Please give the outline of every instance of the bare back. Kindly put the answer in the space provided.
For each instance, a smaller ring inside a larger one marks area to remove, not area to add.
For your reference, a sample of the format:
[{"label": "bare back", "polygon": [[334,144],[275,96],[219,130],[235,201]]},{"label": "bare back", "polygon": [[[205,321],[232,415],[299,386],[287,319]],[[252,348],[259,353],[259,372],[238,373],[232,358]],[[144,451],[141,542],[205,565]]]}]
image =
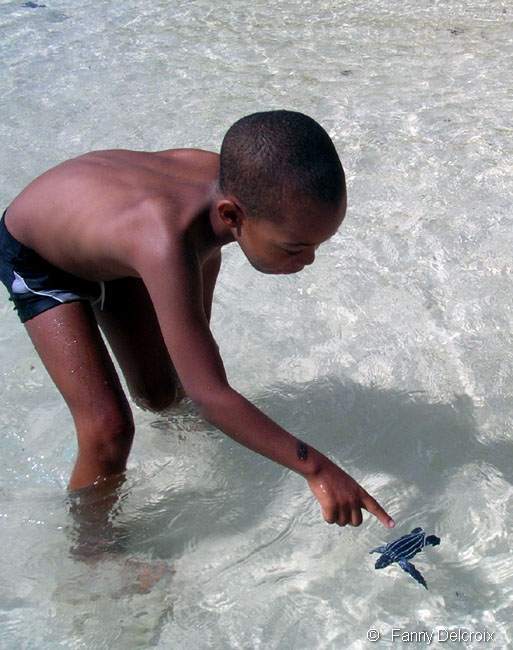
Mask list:
[{"label": "bare back", "polygon": [[[189,229],[208,199],[208,192],[218,173],[218,155],[208,151],[179,149],[159,152],[143,152],[124,150],[111,150],[90,152],[60,164],[38,177],[20,193],[9,206],[6,222],[10,231],[20,242],[33,249],[54,265],[78,276],[93,280],[105,280],[139,275],[133,263],[133,249],[144,241],[161,235],[163,226],[169,238],[180,237]],[[200,249],[202,241],[196,241]]]}]

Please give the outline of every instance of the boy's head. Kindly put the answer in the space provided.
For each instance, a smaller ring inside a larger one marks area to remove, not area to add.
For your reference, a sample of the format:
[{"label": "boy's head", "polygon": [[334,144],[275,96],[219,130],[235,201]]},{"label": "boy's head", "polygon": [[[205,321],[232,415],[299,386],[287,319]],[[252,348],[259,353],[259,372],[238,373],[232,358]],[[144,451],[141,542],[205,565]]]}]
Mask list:
[{"label": "boy's head", "polygon": [[346,196],[344,172],[333,143],[324,129],[313,119],[299,112],[279,110],[252,114],[237,121],[226,133],[221,147],[219,185],[222,197],[218,207],[219,213],[224,222],[232,228],[236,239],[252,265],[263,273],[290,273],[299,271],[306,264],[313,262],[315,249],[335,233],[345,216]]}]

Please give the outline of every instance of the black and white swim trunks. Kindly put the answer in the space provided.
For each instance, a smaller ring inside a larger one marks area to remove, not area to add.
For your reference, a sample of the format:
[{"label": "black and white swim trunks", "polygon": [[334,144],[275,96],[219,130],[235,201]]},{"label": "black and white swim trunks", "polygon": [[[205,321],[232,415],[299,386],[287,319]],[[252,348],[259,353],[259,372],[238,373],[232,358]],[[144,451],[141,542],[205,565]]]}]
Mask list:
[{"label": "black and white swim trunks", "polygon": [[105,294],[105,286],[103,282],[85,280],[62,270],[49,263],[34,251],[17,241],[9,232],[5,224],[5,210],[0,221],[0,278],[6,287],[20,319],[24,322],[51,308],[64,303],[76,301],[87,301],[102,308]]}]

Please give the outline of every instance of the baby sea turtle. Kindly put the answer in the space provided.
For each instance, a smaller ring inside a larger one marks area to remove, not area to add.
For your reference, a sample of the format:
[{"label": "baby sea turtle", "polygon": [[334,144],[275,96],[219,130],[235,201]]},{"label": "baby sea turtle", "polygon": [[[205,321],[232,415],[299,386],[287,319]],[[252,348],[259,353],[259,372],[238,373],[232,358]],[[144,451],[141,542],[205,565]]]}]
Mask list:
[{"label": "baby sea turtle", "polygon": [[392,563],[397,562],[402,568],[427,589],[426,581],[413,564],[408,561],[426,546],[440,544],[440,539],[434,535],[427,536],[421,527],[417,527],[407,534],[394,541],[371,550],[370,554],[375,552],[383,554],[377,560],[375,564],[376,569],[384,568]]}]

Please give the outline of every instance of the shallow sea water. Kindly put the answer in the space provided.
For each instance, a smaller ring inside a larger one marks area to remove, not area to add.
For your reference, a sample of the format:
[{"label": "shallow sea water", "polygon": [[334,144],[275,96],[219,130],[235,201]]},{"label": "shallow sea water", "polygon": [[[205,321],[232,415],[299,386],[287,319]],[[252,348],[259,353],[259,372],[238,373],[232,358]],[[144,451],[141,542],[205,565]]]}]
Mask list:
[{"label": "shallow sea water", "polygon": [[[398,522],[390,532],[368,515],[360,528],[327,526],[303,478],[244,449],[201,420],[187,402],[175,415],[155,416],[134,408],[138,430],[111,533],[121,552],[91,565],[71,553],[76,536],[65,489],[76,451],[72,421],[4,295],[0,299],[0,454],[0,524],[3,562],[0,577],[0,645],[3,649],[208,648],[320,649],[392,647],[420,633],[435,633],[432,647],[460,648],[464,642],[444,640],[444,629],[474,635],[467,647],[513,648],[513,478],[512,129],[513,7],[506,1],[261,2],[110,2],[38,0],[39,7],[0,1],[2,76],[0,82],[0,199],[4,207],[32,178],[60,161],[88,150],[117,147],[152,150],[190,145],[218,150],[225,130],[237,117],[260,109],[289,108],[312,114],[331,133],[347,172],[349,212],[340,232],[319,250],[315,265],[294,276],[265,276],[253,270],[235,245],[227,246],[215,296],[212,325],[232,385],[282,425],[335,460],[377,498]],[[367,551],[419,525],[443,539],[414,560],[430,585],[427,592],[396,566],[377,572]],[[366,640],[371,627],[382,634],[379,644]],[[477,634],[486,632],[496,637],[486,644]]]}]

